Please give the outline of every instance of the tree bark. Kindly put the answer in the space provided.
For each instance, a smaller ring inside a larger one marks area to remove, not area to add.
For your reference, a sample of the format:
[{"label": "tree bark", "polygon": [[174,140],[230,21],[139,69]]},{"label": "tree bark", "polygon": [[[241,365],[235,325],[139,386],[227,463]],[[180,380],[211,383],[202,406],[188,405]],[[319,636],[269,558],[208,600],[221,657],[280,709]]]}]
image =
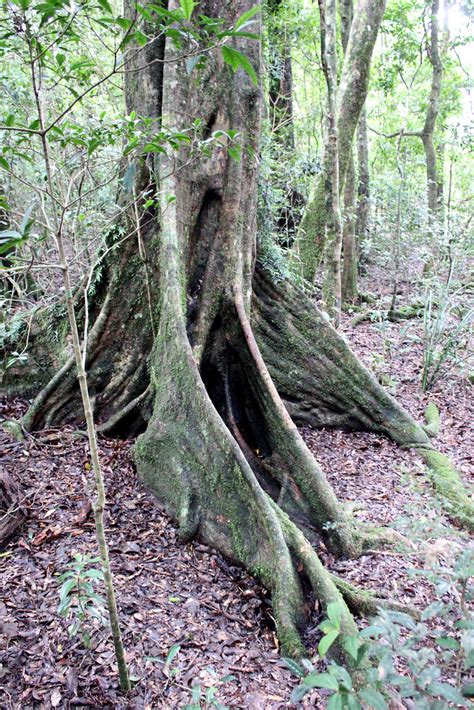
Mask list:
[{"label": "tree bark", "polygon": [[[347,169],[343,192],[344,215],[343,228],[343,260],[341,284],[341,297],[342,303],[352,303],[356,301],[358,294],[357,278],[358,274],[358,254],[355,229],[355,212],[356,190],[354,155],[354,149],[352,148]],[[340,0],[341,33],[343,50],[345,55],[347,49],[353,17],[353,0]]]},{"label": "tree bark", "polygon": [[[95,389],[95,421],[120,435],[141,432],[133,449],[138,475],[179,523],[182,540],[197,536],[244,566],[271,590],[277,629],[284,654],[303,655],[299,628],[304,619],[304,594],[300,574],[307,579],[324,608],[335,600],[341,604],[343,633],[354,634],[355,625],[337,584],[320,562],[316,550],[323,544],[338,555],[353,556],[361,552],[368,531],[348,517],[292,421],[384,432],[403,445],[414,445],[432,453],[430,441],[420,426],[388,396],[305,294],[285,279],[276,283],[256,262],[256,199],[261,93],[241,70],[233,74],[216,51],[211,54],[197,81],[176,58],[178,50],[170,40],[164,48],[164,71],[157,72],[158,62],[127,78],[137,83],[129,94],[138,116],[146,92],[154,98],[148,110],[179,130],[202,118],[207,135],[214,130],[237,130],[242,144],[242,161],[232,159],[224,136],[209,155],[191,156],[186,145],[177,154],[163,156],[150,174],[145,163],[136,178],[148,182],[158,173],[161,210],[143,217],[142,239],[147,261],[141,260],[136,237],[121,242],[109,253],[97,300],[90,309],[95,319],[89,335],[88,362],[90,383]],[[22,424],[29,428],[81,417],[76,382],[69,378],[68,362],[39,394]],[[253,5],[253,0],[205,0],[200,5],[200,12],[232,23]],[[259,43],[240,38],[235,44],[260,71]],[[150,276],[149,289],[144,288],[144,267]],[[154,323],[150,322],[149,296]]]},{"label": "tree bark", "polygon": [[[338,151],[339,156],[340,190],[343,187],[352,149],[353,140],[361,111],[366,99],[371,59],[385,7],[385,0],[360,0],[351,27],[349,41],[344,61],[338,94],[338,106],[337,121],[339,141]],[[323,169],[315,185],[300,226],[298,238],[303,274],[309,281],[313,281],[324,250],[325,227],[327,220],[327,207],[325,197],[328,166],[327,152],[323,159]]]},{"label": "tree bark", "polygon": [[362,247],[368,236],[368,232],[370,201],[370,184],[369,159],[366,109],[364,107],[361,112],[357,133],[357,152],[358,174],[356,220],[355,230],[359,267],[363,253]]},{"label": "tree bark", "polygon": [[336,0],[319,0],[320,22],[321,60],[327,88],[326,145],[326,179],[325,183],[327,220],[326,227],[323,288],[323,300],[325,309],[337,327],[339,323],[341,308],[341,258],[343,231],[340,201],[340,172],[338,128],[336,112],[337,80],[336,14]]},{"label": "tree bark", "polygon": [[352,155],[348,167],[344,189],[344,215],[343,238],[343,258],[342,281],[342,303],[347,304],[356,303],[358,296],[358,252],[356,236],[356,225],[355,214],[356,210],[355,197],[355,187],[356,181],[354,160]]},{"label": "tree bark", "polygon": [[437,153],[434,141],[434,135],[437,118],[439,113],[443,68],[439,46],[439,0],[431,0],[430,40],[427,54],[432,67],[432,79],[428,105],[424,124],[421,135],[425,153],[427,180],[427,196],[429,225],[432,230],[436,230],[438,223],[438,217],[440,210],[440,177],[438,173]]}]

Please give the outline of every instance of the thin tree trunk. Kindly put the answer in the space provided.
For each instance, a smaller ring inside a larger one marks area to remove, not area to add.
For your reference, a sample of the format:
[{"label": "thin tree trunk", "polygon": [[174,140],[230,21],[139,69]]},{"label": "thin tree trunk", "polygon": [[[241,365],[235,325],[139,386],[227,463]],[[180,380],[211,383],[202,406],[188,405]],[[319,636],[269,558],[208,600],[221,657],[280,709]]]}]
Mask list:
[{"label": "thin tree trunk", "polygon": [[358,179],[357,197],[356,220],[355,231],[358,255],[359,269],[364,252],[362,247],[368,236],[370,200],[370,184],[367,118],[365,106],[361,112],[357,133]]},{"label": "thin tree trunk", "polygon": [[[342,303],[353,303],[357,299],[358,291],[357,283],[358,269],[358,255],[355,230],[355,209],[356,191],[354,156],[354,150],[352,147],[343,190],[343,261],[341,287],[341,293]],[[340,5],[341,29],[342,43],[344,54],[346,53],[349,40],[351,26],[353,18],[353,0],[341,0]]]},{"label": "thin tree trunk", "polygon": [[32,89],[34,96],[38,122],[41,132],[40,139],[42,156],[45,170],[48,196],[52,204],[52,225],[58,260],[61,271],[73,351],[73,357],[86,424],[92,468],[94,473],[96,498],[93,503],[96,533],[107,601],[107,606],[121,689],[124,693],[130,690],[131,686],[122,638],[104,524],[104,517],[106,497],[102,469],[99,457],[97,437],[93,415],[86,368],[86,352],[87,344],[84,340],[84,354],[82,350],[75,309],[75,301],[65,249],[63,231],[65,213],[58,211],[51,159],[51,153],[48,138],[44,131],[45,123],[45,113],[41,89],[41,76],[37,74],[32,43],[30,43]]},{"label": "thin tree trunk", "polygon": [[443,69],[439,47],[439,0],[432,0],[431,5],[430,34],[430,40],[428,52],[428,57],[432,67],[432,80],[427,110],[421,136],[424,148],[426,162],[427,184],[428,215],[430,228],[435,232],[438,226],[439,204],[439,179],[436,150],[434,140],[434,132],[439,111]]},{"label": "thin tree trunk", "polygon": [[[291,45],[291,39],[285,18],[286,8],[282,0],[268,0],[266,4],[267,16],[266,41],[265,45],[266,64],[268,68],[268,105],[269,127],[271,134],[271,143],[266,147],[275,165],[286,162],[290,165],[294,157],[295,142],[293,118],[293,87]],[[268,213],[267,220],[277,234],[281,245],[288,248],[292,246],[300,217],[300,209],[305,200],[295,184],[290,170],[284,170],[274,172],[275,181],[270,191],[275,189],[283,196],[280,208],[276,215],[272,205],[272,195],[265,203]],[[263,185],[265,192],[268,186]]]},{"label": "thin tree trunk", "polygon": [[[337,116],[340,188],[343,186],[352,148],[353,141],[361,111],[366,99],[371,59],[385,7],[385,0],[360,0],[352,24],[339,87],[337,104],[338,108]],[[330,157],[325,153],[322,173],[318,178],[309,201],[298,232],[298,242],[304,277],[313,281],[324,250],[325,228],[328,212],[328,206],[325,198],[327,173]]]},{"label": "thin tree trunk", "polygon": [[348,168],[344,188],[344,214],[343,237],[343,259],[342,282],[342,303],[345,304],[355,303],[358,297],[358,253],[356,237],[355,206],[355,169],[353,156],[351,157]]},{"label": "thin tree trunk", "polygon": [[338,130],[336,114],[337,74],[336,19],[336,0],[319,0],[321,49],[321,60],[327,88],[327,144],[326,199],[327,203],[326,208],[327,216],[323,292],[324,307],[338,328],[341,308],[341,256],[343,232],[339,193],[340,173],[338,154]]}]

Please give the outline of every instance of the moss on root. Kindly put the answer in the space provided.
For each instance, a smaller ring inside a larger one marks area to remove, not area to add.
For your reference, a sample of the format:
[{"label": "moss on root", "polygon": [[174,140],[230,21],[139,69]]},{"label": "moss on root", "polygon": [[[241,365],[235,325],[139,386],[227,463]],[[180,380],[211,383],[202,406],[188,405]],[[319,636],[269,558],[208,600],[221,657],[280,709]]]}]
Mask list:
[{"label": "moss on root", "polygon": [[419,614],[416,610],[406,605],[398,603],[392,600],[378,597],[375,592],[356,587],[345,580],[336,575],[332,575],[332,579],[350,610],[356,615],[368,617],[375,615],[381,607],[395,611],[407,613],[416,618]]},{"label": "moss on root", "polygon": [[423,427],[425,432],[431,437],[436,437],[439,433],[441,424],[441,420],[440,413],[438,408],[434,402],[429,402],[425,410],[425,419],[426,423]]},{"label": "moss on root", "polygon": [[469,495],[460,478],[458,473],[447,456],[437,451],[420,448],[416,450],[421,455],[428,466],[428,473],[436,491],[441,498],[445,508],[452,518],[460,524],[468,529],[474,533],[474,504],[472,499],[472,495]]}]

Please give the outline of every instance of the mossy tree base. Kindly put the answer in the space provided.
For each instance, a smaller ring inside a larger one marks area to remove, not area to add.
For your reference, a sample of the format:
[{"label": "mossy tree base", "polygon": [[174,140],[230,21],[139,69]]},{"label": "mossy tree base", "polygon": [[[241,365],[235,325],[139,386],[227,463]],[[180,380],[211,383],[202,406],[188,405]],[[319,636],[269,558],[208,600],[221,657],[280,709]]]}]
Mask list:
[{"label": "mossy tree base", "polygon": [[[139,475],[179,524],[183,541],[197,536],[247,568],[272,591],[277,628],[284,653],[296,656],[305,654],[298,631],[304,620],[304,578],[324,606],[336,600],[341,604],[344,633],[355,633],[355,623],[343,597],[358,595],[339,585],[322,565],[315,550],[323,543],[338,555],[355,556],[361,551],[369,534],[345,515],[322,471],[303,441],[294,422],[381,431],[400,443],[430,449],[429,439],[420,426],[382,389],[306,295],[287,282],[277,283],[256,264],[256,184],[261,93],[243,73],[231,74],[217,54],[211,55],[198,83],[180,63],[172,62],[177,50],[171,44],[166,46],[164,77],[157,77],[151,67],[135,76],[145,92],[154,85],[165,124],[181,130],[201,118],[207,134],[238,130],[242,146],[242,161],[231,159],[224,133],[211,154],[192,158],[185,146],[177,157],[160,160],[161,214],[144,234],[148,262],[138,261],[138,244],[129,239],[110,262],[103,297],[93,306],[94,322],[89,335],[88,364],[99,427],[121,433],[141,433],[133,450]],[[78,392],[72,365],[68,361],[37,397],[24,422],[28,429],[78,416]],[[254,4],[249,0],[219,2],[219,15],[231,24]],[[258,68],[258,44],[240,39],[238,44]],[[200,11],[211,16],[217,13],[215,2],[202,1]],[[148,293],[144,286],[145,267],[150,279]],[[140,90],[131,93],[139,100]]]}]

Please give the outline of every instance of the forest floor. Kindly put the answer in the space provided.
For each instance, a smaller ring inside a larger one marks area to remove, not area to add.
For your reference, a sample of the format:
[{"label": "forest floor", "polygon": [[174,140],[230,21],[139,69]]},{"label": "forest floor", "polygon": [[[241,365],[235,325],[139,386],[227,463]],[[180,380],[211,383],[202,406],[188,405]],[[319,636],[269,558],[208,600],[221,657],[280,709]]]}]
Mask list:
[{"label": "forest floor", "polygon": [[[101,438],[101,456],[107,480],[107,529],[129,664],[137,683],[127,700],[118,694],[112,645],[100,627],[92,635],[92,649],[85,649],[80,637],[69,639],[66,621],[57,614],[60,584],[57,579],[77,552],[96,556],[95,530],[83,483],[90,478],[86,440],[71,429],[47,429],[18,443],[0,434],[3,467],[22,483],[27,521],[0,555],[0,708],[7,710],[37,708],[181,708],[192,702],[192,687],[214,688],[216,701],[230,707],[270,710],[291,707],[289,696],[297,681],[280,659],[268,592],[245,574],[205,546],[197,543],[179,544],[176,527],[137,481],[129,452],[131,442]],[[323,561],[334,571],[357,584],[422,609],[434,600],[434,589],[428,580],[411,575],[409,570],[426,568],[443,555],[449,557],[468,542],[468,535],[456,529],[440,511],[420,459],[376,434],[303,430],[305,440],[322,465],[338,495],[360,520],[393,527],[409,538],[409,553],[372,551],[355,561],[337,561],[321,549]],[[457,372],[451,372],[426,396],[420,392],[421,322],[416,319],[399,323],[363,323],[353,328],[347,315],[342,327],[354,349],[387,383],[403,406],[421,420],[427,400],[435,401],[442,413],[442,428],[436,445],[451,457],[463,477],[472,481],[474,448],[471,431],[474,412],[471,384]],[[305,638],[310,655],[316,653],[320,615],[315,604]],[[17,399],[3,404],[3,418],[18,417],[28,403]],[[304,700],[303,707],[326,708],[325,691],[315,691]],[[169,652],[176,643],[180,647],[170,664],[165,662]]]}]

